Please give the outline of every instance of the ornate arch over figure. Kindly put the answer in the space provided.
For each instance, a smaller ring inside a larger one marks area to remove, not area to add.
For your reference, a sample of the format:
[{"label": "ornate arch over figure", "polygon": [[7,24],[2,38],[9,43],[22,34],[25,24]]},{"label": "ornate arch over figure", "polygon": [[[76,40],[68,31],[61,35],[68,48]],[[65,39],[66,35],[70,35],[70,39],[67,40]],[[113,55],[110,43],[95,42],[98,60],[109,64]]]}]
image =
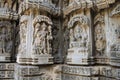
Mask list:
[{"label": "ornate arch over figure", "polygon": [[88,18],[86,16],[82,15],[76,15],[72,17],[68,23],[68,28],[72,27],[73,26],[75,22],[79,22],[83,25],[89,25]]},{"label": "ornate arch over figure", "polygon": [[47,16],[39,15],[33,20],[34,29],[33,36],[34,37],[33,40],[33,46],[34,44],[33,53],[36,54],[50,54],[52,49],[51,47],[52,33],[52,23],[51,18],[50,20]]}]

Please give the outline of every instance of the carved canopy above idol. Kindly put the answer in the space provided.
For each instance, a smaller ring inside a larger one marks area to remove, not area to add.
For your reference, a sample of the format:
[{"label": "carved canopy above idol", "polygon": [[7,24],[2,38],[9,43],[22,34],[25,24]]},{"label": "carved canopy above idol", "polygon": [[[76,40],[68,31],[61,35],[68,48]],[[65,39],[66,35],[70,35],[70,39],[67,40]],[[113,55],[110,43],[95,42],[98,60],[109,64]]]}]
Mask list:
[{"label": "carved canopy above idol", "polygon": [[91,55],[90,57],[91,52],[90,43],[90,28],[89,24],[88,19],[86,16],[82,15],[76,15],[72,17],[68,23],[69,35],[70,40],[68,52],[67,59],[67,64],[76,64],[85,65],[89,64],[90,60],[89,62]]},{"label": "carved canopy above idol", "polygon": [[13,51],[12,52],[13,48],[13,28],[10,22],[5,21],[1,21],[0,24],[0,62],[10,62],[12,53]]},{"label": "carved canopy above idol", "polygon": [[32,43],[33,47],[33,51],[32,53],[33,57],[32,55],[33,61],[32,65],[33,64],[52,64],[53,62],[52,52],[52,48],[51,43],[53,38],[52,35],[52,23],[51,18],[50,20],[47,16],[39,15],[33,20],[34,31],[33,32],[33,41]]}]

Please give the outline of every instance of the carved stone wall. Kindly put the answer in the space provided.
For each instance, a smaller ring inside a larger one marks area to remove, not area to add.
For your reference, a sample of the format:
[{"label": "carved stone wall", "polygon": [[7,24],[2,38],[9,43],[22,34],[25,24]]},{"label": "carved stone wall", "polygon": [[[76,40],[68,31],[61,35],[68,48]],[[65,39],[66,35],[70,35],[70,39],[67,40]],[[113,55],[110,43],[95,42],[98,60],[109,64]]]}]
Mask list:
[{"label": "carved stone wall", "polygon": [[0,80],[120,80],[120,0],[0,0]]}]

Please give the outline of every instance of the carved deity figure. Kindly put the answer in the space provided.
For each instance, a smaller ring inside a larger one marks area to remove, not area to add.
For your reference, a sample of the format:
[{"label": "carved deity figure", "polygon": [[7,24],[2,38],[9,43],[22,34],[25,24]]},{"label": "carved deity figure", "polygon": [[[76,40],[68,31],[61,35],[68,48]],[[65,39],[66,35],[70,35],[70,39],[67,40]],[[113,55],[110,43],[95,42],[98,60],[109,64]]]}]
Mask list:
[{"label": "carved deity figure", "polygon": [[73,29],[70,29],[70,42],[74,41],[75,40],[74,36],[74,32]]},{"label": "carved deity figure", "polygon": [[52,48],[50,47],[52,47],[51,44],[51,43],[53,39],[52,34],[52,26],[48,26],[48,29],[47,40],[48,51],[50,51],[47,53],[51,53],[52,52]]},{"label": "carved deity figure", "polygon": [[27,23],[26,22],[22,22],[20,25],[20,40],[19,53],[23,53],[26,52],[26,36],[27,32],[26,34],[27,30]]},{"label": "carved deity figure", "polygon": [[81,45],[82,43],[84,47],[87,47],[88,37],[87,30],[81,25],[80,27],[80,24],[77,24],[74,29],[74,33],[75,41],[77,41],[81,43]]},{"label": "carved deity figure", "polygon": [[28,24],[22,23],[20,26],[20,35],[21,43],[25,43],[26,39],[26,35],[27,29],[26,25]]},{"label": "carved deity figure", "polygon": [[101,24],[98,24],[95,29],[95,36],[96,46],[96,50],[99,55],[100,55],[104,54],[106,45],[105,34],[104,30],[102,26],[99,25]]},{"label": "carved deity figure", "polygon": [[120,26],[116,26],[118,27],[115,29],[116,38],[119,39],[120,39]]},{"label": "carved deity figure", "polygon": [[4,54],[5,53],[11,53],[12,49],[12,43],[13,45],[12,39],[12,35],[11,28],[9,28],[4,26],[0,28],[0,53]]},{"label": "carved deity figure", "polygon": [[43,22],[40,26],[40,23],[38,23],[35,25],[34,38],[34,43],[33,41],[34,47],[34,53],[39,54],[43,54],[50,53],[49,50],[50,52],[49,48],[50,50],[51,44],[50,43],[52,39],[51,26],[47,26],[45,22]]},{"label": "carved deity figure", "polygon": [[6,30],[3,26],[1,29],[0,38],[0,53],[5,53],[5,47],[6,35]]},{"label": "carved deity figure", "polygon": [[81,26],[78,25],[80,24],[77,24],[74,29],[74,31],[75,41],[81,41],[82,37],[82,30]]}]

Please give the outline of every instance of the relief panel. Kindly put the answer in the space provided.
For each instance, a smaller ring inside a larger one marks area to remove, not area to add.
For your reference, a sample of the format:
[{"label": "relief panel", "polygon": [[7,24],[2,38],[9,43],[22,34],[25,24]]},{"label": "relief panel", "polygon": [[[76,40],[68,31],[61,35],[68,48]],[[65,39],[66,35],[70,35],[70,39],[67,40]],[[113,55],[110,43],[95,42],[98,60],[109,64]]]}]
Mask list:
[{"label": "relief panel", "polygon": [[119,59],[120,61],[120,21],[119,23],[120,19],[120,14],[119,16],[120,12],[120,5],[118,4],[116,4],[116,6],[112,8],[109,12],[110,17],[109,18],[109,24],[110,22],[109,26],[108,35],[107,34],[108,40],[108,50],[107,50],[109,54],[110,58],[110,64],[116,66],[120,66]]},{"label": "relief panel", "polygon": [[13,52],[13,29],[14,29],[10,22],[6,21],[1,21],[0,24],[0,61],[3,62],[9,62],[12,54]]},{"label": "relief panel", "polygon": [[88,18],[86,16],[82,15],[77,15],[73,17],[72,17],[68,23],[69,35],[69,40],[70,40],[68,52],[67,59],[67,64],[89,64],[90,56],[91,52],[90,45],[91,47],[90,42],[90,27],[88,22]]},{"label": "relief panel", "polygon": [[[95,48],[95,57],[97,61],[97,63],[101,63],[99,64],[103,63],[102,64],[108,63],[108,60],[106,52],[106,46],[107,48],[106,39],[106,33],[105,20],[104,21],[105,18],[103,13],[100,13],[96,15],[94,19],[94,34]],[[103,60],[105,61],[102,61]]]},{"label": "relief panel", "polygon": [[52,32],[52,21],[46,16],[38,15],[33,21],[34,26],[33,37],[33,43],[32,41],[33,48],[32,53],[33,57],[32,57],[33,59],[33,63],[31,64],[52,64],[53,62],[52,52],[52,48],[51,44],[53,43],[51,43],[53,39]]}]

